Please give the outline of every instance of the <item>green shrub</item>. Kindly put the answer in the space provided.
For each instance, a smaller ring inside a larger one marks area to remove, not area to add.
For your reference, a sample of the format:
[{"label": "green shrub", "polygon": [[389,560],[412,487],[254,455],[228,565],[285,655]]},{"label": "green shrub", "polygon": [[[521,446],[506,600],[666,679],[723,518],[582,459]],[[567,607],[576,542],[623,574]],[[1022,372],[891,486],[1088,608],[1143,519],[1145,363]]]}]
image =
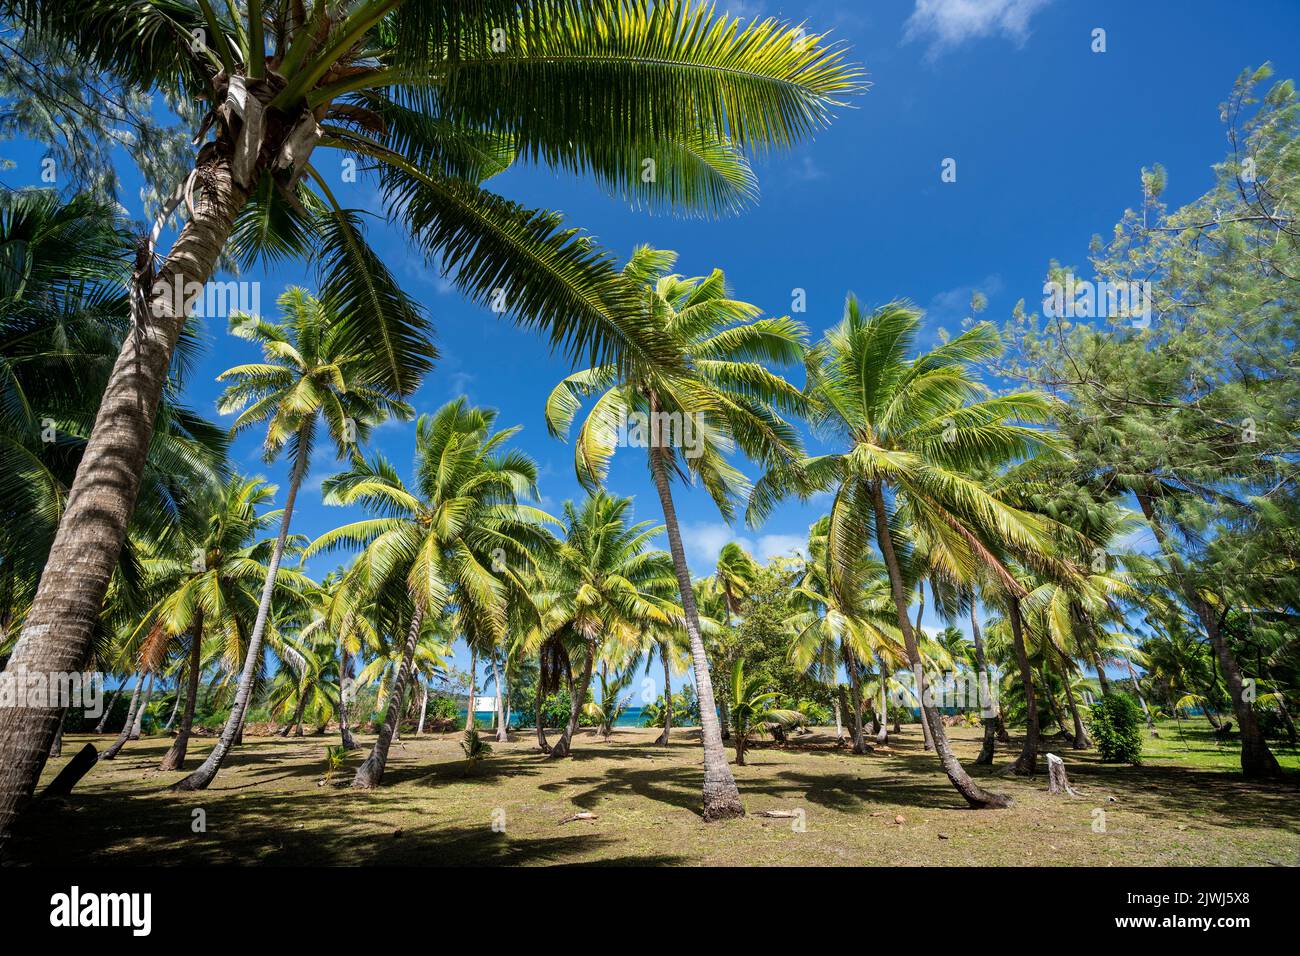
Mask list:
[{"label": "green shrub", "polygon": [[1140,729],[1142,714],[1138,704],[1126,694],[1112,693],[1096,701],[1091,708],[1090,731],[1103,761],[1136,764],[1141,763],[1142,737]]}]

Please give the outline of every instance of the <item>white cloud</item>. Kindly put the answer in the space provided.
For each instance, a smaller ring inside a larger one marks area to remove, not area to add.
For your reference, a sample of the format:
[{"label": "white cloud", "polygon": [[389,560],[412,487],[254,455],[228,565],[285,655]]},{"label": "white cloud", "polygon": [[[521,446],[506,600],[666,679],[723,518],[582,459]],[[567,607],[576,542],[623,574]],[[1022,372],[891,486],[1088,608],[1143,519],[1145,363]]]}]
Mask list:
[{"label": "white cloud", "polygon": [[750,543],[736,536],[731,528],[721,523],[701,522],[703,523],[683,523],[680,528],[688,563],[693,569],[701,573],[710,573],[716,562],[719,551],[726,543],[735,540],[748,550],[752,547]]},{"label": "white cloud", "polygon": [[682,523],[681,532],[688,563],[696,574],[711,574],[715,568],[719,552],[726,543],[735,542],[761,562],[776,557],[790,557],[795,552],[802,552],[805,542],[804,536],[792,534],[770,533],[760,535],[756,539],[737,534],[734,529],[721,522]]},{"label": "white cloud", "polygon": [[1001,35],[1020,45],[1028,38],[1030,17],[1051,0],[916,0],[915,9],[905,25],[904,41],[930,39],[928,55],[933,56],[960,45],[970,39]]},{"label": "white cloud", "polygon": [[762,11],[762,4],[756,0],[728,0],[722,3],[718,12],[734,17],[752,19],[758,18]]},{"label": "white cloud", "polygon": [[804,154],[798,164],[793,167],[791,174],[795,180],[808,182],[824,178],[824,172],[809,155]]},{"label": "white cloud", "polygon": [[798,535],[786,534],[766,534],[759,537],[757,544],[756,556],[764,560],[774,557],[789,557],[796,553],[803,554],[806,539]]}]

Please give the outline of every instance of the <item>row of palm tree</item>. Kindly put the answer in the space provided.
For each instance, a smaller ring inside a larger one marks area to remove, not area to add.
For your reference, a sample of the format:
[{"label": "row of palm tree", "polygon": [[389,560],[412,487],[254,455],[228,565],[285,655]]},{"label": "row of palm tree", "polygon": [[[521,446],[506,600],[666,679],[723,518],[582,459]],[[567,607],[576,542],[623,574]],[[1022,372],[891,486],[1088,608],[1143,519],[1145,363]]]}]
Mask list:
[{"label": "row of palm tree", "polygon": [[[314,5],[268,0],[222,6],[154,0],[5,0],[0,11],[50,48],[75,51],[87,66],[144,93],[164,91],[181,114],[200,117],[193,167],[169,198],[133,259],[127,304],[133,334],[122,337],[50,547],[10,660],[35,672],[68,672],[83,667],[135,512],[155,425],[192,296],[177,305],[170,290],[202,288],[221,263],[306,259],[319,270],[319,299],[349,319],[341,345],[373,387],[399,399],[411,393],[433,363],[426,316],[367,243],[361,212],[341,206],[322,169],[342,158],[357,162],[382,192],[388,218],[473,301],[499,303],[519,324],[538,327],[554,349],[620,369],[679,367],[683,358],[655,335],[654,322],[608,254],[549,211],[527,209],[484,188],[483,182],[518,159],[586,175],[635,202],[706,214],[730,211],[753,200],[755,183],[745,152],[786,148],[827,123],[833,106],[860,88],[860,72],[825,38],[770,18],[743,25],[699,2],[531,0],[417,3],[413,0]],[[60,709],[32,707],[0,714],[0,835],[7,835],[20,806],[30,797],[59,727]],[[205,786],[236,738],[249,695],[244,692],[215,752],[186,786]],[[157,240],[177,213],[184,218],[166,255],[154,256]],[[276,552],[282,561],[292,506],[285,507]],[[412,592],[431,597],[440,585],[411,581]],[[253,628],[260,641],[269,612]],[[646,159],[662,174],[644,176]]]},{"label": "row of palm tree", "polygon": [[[549,755],[568,756],[593,674],[602,692],[594,708],[610,727],[631,667],[655,653],[669,694],[673,660],[688,656],[700,705],[705,819],[744,813],[722,740],[783,719],[718,637],[746,613],[744,555],[725,550],[710,581],[694,581],[683,544],[674,485],[702,485],[723,517],[761,523],[784,498],[830,496],[830,513],[813,527],[796,589],[790,659],[829,683],[843,668],[853,750],[865,751],[864,711],[872,705],[885,740],[889,683],[910,671],[926,743],[970,806],[1004,807],[1009,799],[978,784],[958,760],[928,689],[927,664],[956,662],[959,642],[929,639],[920,627],[927,605],[949,621],[970,617],[977,674],[1009,660],[1026,731],[1015,770],[1037,770],[1042,706],[1056,712],[1058,682],[1077,745],[1086,746],[1075,679],[1084,666],[1105,675],[1138,608],[1167,628],[1193,617],[1207,633],[1242,732],[1243,770],[1263,776],[1278,769],[1243,693],[1223,614],[1192,586],[1150,488],[1131,489],[1161,553],[1124,556],[1115,544],[1138,519],[1120,506],[1122,487],[1077,474],[1054,400],[1037,391],[998,392],[978,376],[1004,344],[986,321],[922,351],[920,311],[898,301],[870,311],[849,295],[842,321],[813,344],[804,325],[733,297],[722,271],[680,276],[673,252],[639,246],[623,266],[551,212],[523,209],[482,185],[518,158],[586,175],[637,202],[711,214],[745,204],[755,188],[745,153],[789,146],[827,122],[830,108],[861,85],[839,47],[769,18],[740,25],[700,4],[643,0],[303,4],[269,1],[216,8],[161,0],[0,0],[0,11],[143,90],[166,88],[202,116],[194,167],[141,243],[101,210],[38,196],[6,201],[5,242],[27,266],[0,277],[4,387],[0,440],[6,462],[1,624],[11,666],[42,672],[78,671],[98,661],[147,685],[178,664],[187,684],[173,767],[182,766],[201,674],[212,672],[232,698],[219,740],[178,790],[208,787],[239,740],[253,702],[270,694],[288,729],[333,705],[344,747],[353,747],[346,689],[355,666],[381,690],[383,722],[353,785],[378,786],[407,709],[456,636],[471,648],[470,715],[478,660],[488,661],[501,709],[524,661],[536,661],[538,698],[566,683],[572,712]],[[538,507],[537,468],[487,410],[460,399],[415,420],[415,465],[409,480],[383,455],[362,450],[375,424],[415,416],[407,400],[436,360],[428,317],[368,245],[362,215],[340,205],[321,169],[331,148],[361,161],[383,193],[388,218],[473,301],[493,302],[584,368],[563,378],[544,403],[549,432],[573,439],[576,474],[589,496],[554,518]],[[169,289],[201,287],[224,260],[262,264],[291,258],[314,265],[318,291],[287,290],[278,323],[235,314],[230,331],[259,345],[263,361],[229,369],[220,410],[237,415],[233,431],[262,427],[266,460],[289,457],[284,506],[265,512],[271,489],[225,464],[226,435],[179,405],[193,330]],[[31,794],[62,723],[54,705],[0,712],[0,841]],[[659,527],[631,521],[629,503],[603,488],[631,420],[648,423],[647,462],[662,512],[666,551],[651,547]],[[319,441],[335,450],[342,470],[322,481],[323,501],[368,513],[307,543],[291,533],[295,507]],[[300,563],[339,549],[355,553],[335,577],[313,583]],[[1007,720],[985,716],[984,764]],[[174,214],[184,218],[165,257],[154,249]],[[801,421],[828,451],[808,454]],[[762,472],[751,485],[737,460],[743,455]],[[505,22],[506,51],[490,45]]]},{"label": "row of palm tree", "polygon": [[[231,330],[260,344],[264,361],[228,369],[221,409],[238,413],[233,430],[264,424],[266,458],[290,452],[291,482],[284,510],[259,512],[272,493],[263,482],[235,477],[192,495],[169,537],[138,536],[141,581],[106,604],[105,627],[118,630],[117,659],[133,661],[150,688],[168,657],[184,657],[185,690],[177,740],[161,766],[178,770],[185,760],[206,644],[221,643],[221,668],[233,683],[233,705],[217,745],[178,789],[208,786],[240,735],[248,708],[267,679],[263,640],[277,661],[269,694],[289,733],[307,713],[337,712],[344,746],[352,748],[344,689],[349,657],[376,651],[361,675],[387,704],[378,740],[356,777],[356,786],[378,785],[416,673],[436,673],[454,633],[491,659],[500,701],[507,696],[497,662],[537,657],[540,671],[569,681],[571,715],[556,746],[538,738],[553,757],[567,756],[584,706],[612,727],[633,665],[648,650],[669,663],[675,646],[691,650],[706,724],[706,812],[716,818],[740,805],[722,747],[728,704],[749,708],[733,719],[739,756],[754,725],[755,689],[735,675],[744,662],[709,654],[706,637],[743,613],[751,560],[735,544],[724,547],[712,578],[692,582],[678,534],[668,468],[701,479],[726,515],[743,499],[757,519],[783,495],[832,492],[835,506],[810,531],[791,629],[791,661],[830,682],[842,667],[849,686],[846,711],[855,753],[866,750],[863,705],[874,697],[879,741],[888,738],[884,697],[899,668],[910,668],[927,738],[957,789],[976,807],[1004,801],[975,784],[953,754],[936,708],[927,703],[925,663],[951,665],[961,658],[957,636],[927,642],[910,615],[910,595],[930,593],[944,616],[975,612],[976,594],[1004,615],[987,623],[990,660],[1013,648],[1028,734],[1017,768],[1032,773],[1038,750],[1037,697],[1060,680],[1078,748],[1088,746],[1076,695],[1079,660],[1095,665],[1103,682],[1119,636],[1100,625],[1124,623],[1120,605],[1137,595],[1129,576],[1084,565],[1090,543],[1109,540],[1132,525],[1113,503],[1090,510],[1047,492],[1033,464],[1056,454],[1046,399],[1035,395],[992,396],[971,374],[975,360],[996,350],[996,337],[985,324],[915,359],[908,359],[920,314],[894,303],[866,316],[850,296],[843,322],[811,349],[800,326],[731,298],[720,271],[694,280],[667,273],[672,255],[638,248],[625,272],[649,283],[646,299],[666,338],[676,335],[689,372],[620,378],[608,367],[566,377],[547,402],[547,421],[562,435],[586,399],[596,398],[578,433],[576,466],[583,483],[597,490],[616,445],[615,423],[665,409],[703,423],[701,455],[660,440],[648,449],[668,525],[629,524],[630,502],[597,491],[558,520],[526,502],[538,496],[534,463],[506,446],[517,429],[494,430],[495,414],[459,400],[417,421],[415,481],[409,488],[386,458],[360,454],[370,429],[386,417],[410,418],[410,407],[386,390],[340,345],[347,318],[304,290],[292,287],[280,299],[281,323],[235,314]],[[326,503],[362,506],[375,517],[343,525],[307,545],[289,534],[293,501],[306,475],[319,422],[348,468],[322,483]],[[320,585],[281,564],[287,552],[305,559],[341,547],[360,549],[350,566]],[[787,417],[797,408],[825,435],[853,438],[847,454],[805,457]],[[799,391],[750,356],[807,359],[810,383]],[[723,455],[736,444],[770,468],[753,489]],[[733,677],[720,702],[711,701],[710,662]],[[328,667],[308,638],[327,634]],[[602,688],[598,703],[585,705],[593,673]],[[711,614],[691,612],[697,589]],[[669,553],[649,547],[667,529]],[[881,561],[869,557],[871,532]],[[261,537],[278,518],[277,537]]]}]

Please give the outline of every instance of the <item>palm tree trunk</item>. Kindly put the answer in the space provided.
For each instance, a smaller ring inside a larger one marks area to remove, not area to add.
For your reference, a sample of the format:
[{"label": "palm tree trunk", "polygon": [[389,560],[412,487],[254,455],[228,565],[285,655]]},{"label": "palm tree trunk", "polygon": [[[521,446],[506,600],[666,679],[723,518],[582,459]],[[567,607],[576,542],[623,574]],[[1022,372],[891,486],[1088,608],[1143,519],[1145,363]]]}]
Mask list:
[{"label": "palm tree trunk", "polygon": [[308,694],[306,688],[300,687],[296,706],[287,724],[276,734],[283,738],[287,738],[296,726],[300,729],[297,736],[301,736],[301,723],[308,699]]},{"label": "palm tree trunk", "polygon": [[842,744],[844,737],[844,732],[842,720],[842,712],[839,697],[837,695],[832,698],[832,705],[835,723],[837,743]]},{"label": "palm tree trunk", "polygon": [[[272,597],[289,530],[296,498],[308,466],[307,448],[310,444],[304,440],[299,442],[278,534],[270,561],[232,710],[220,737],[204,762],[196,770],[173,786],[173,790],[186,791],[206,789],[215,777],[231,747],[242,738],[243,725],[261,658],[263,636],[271,608]],[[309,426],[302,426],[299,437],[303,439]]]},{"label": "palm tree trunk", "polygon": [[103,760],[112,760],[122,748],[129,738],[134,725],[135,717],[140,701],[140,697],[146,676],[144,672],[138,672],[136,681],[123,727],[115,741],[98,759]]},{"label": "palm tree trunk", "polygon": [[[923,633],[922,624],[925,602],[924,579],[918,584],[918,609],[916,619],[915,630],[918,634]],[[935,747],[932,733],[927,720],[923,717],[921,721],[923,732],[923,749],[927,751],[933,751]],[[920,700],[923,681],[921,672],[924,664],[914,667],[915,676],[918,698]]]},{"label": "palm tree trunk", "polygon": [[1079,750],[1089,749],[1092,744],[1086,733],[1081,720],[1077,704],[1070,682],[1069,675],[1062,667],[1062,677],[1068,706],[1071,713],[1074,735],[1072,749]]},{"label": "palm tree trunk", "polygon": [[473,728],[475,723],[475,702],[477,659],[477,647],[471,647],[471,666],[469,674],[469,693],[465,728],[466,732]]},{"label": "palm tree trunk", "polygon": [[850,682],[851,712],[850,730],[853,743],[852,752],[856,754],[865,754],[867,750],[863,733],[863,709],[860,674],[858,670],[857,663],[846,644],[841,643],[841,652]]},{"label": "palm tree trunk", "polygon": [[350,656],[345,645],[340,648],[340,679],[338,713],[341,741],[342,746],[348,751],[359,749],[359,745],[353,736],[350,728],[348,708],[349,704],[344,691],[345,686],[349,686]]},{"label": "palm tree trunk", "polygon": [[577,729],[580,715],[592,674],[596,649],[594,644],[588,647],[579,681],[571,688],[570,697],[571,705],[569,718],[558,742],[551,749],[549,757],[559,759],[570,755],[572,737]]},{"label": "palm tree trunk", "polygon": [[140,705],[137,709],[131,729],[130,740],[139,740],[142,734],[142,724],[145,713],[152,696],[155,679],[155,673],[151,670]]},{"label": "palm tree trunk", "polygon": [[427,715],[428,693],[428,682],[422,678],[420,680],[420,712],[416,730],[416,737],[423,734]]},{"label": "palm tree trunk", "polygon": [[978,622],[975,598],[971,594],[970,614],[977,669],[977,687],[982,679],[985,686],[980,688],[980,704],[982,711],[983,739],[980,753],[976,761],[976,765],[992,765],[994,757],[997,716],[996,709],[990,717],[989,712],[992,701],[992,676],[988,669],[982,635]]},{"label": "palm tree trunk", "polygon": [[185,706],[179,731],[171,746],[161,762],[159,769],[166,771],[177,771],[183,767],[193,723],[202,662],[203,610],[198,608],[191,631],[191,646],[186,678]]},{"label": "palm tree trunk", "polygon": [[671,673],[668,643],[665,641],[660,643],[659,648],[664,674],[664,702],[663,729],[656,741],[656,745],[668,745],[670,738],[670,731],[672,724],[672,709],[673,703],[671,687]]},{"label": "palm tree trunk", "polygon": [[545,722],[543,713],[544,705],[544,699],[542,691],[542,671],[539,659],[539,670],[535,693],[535,717],[538,745],[543,753],[549,753],[551,749],[545,734]]},{"label": "palm tree trunk", "polygon": [[877,745],[883,746],[888,744],[888,723],[887,686],[888,676],[883,659],[878,658],[878,662],[880,677],[879,702],[879,728],[876,735]]},{"label": "palm tree trunk", "polygon": [[1013,637],[1013,644],[1026,702],[1026,737],[1021,753],[1013,765],[1013,772],[1022,775],[1033,775],[1036,771],[1039,742],[1039,723],[1037,703],[1029,661],[1023,633],[1023,625],[1019,599],[1013,595],[1008,595],[1008,614]]},{"label": "palm tree trunk", "polygon": [[378,786],[385,770],[388,752],[402,716],[405,696],[420,632],[424,610],[419,600],[412,597],[415,605],[401,661],[393,683],[383,721],[375,744],[367,758],[358,769],[351,787],[358,789],[368,789]]},{"label": "palm tree trunk", "polygon": [[[168,377],[172,354],[186,320],[185,309],[176,310],[173,289],[201,288],[211,276],[248,193],[231,178],[231,159],[214,153],[202,162],[205,180],[202,196],[148,290],[133,310],[134,334],[126,335],[102,399],[34,599],[9,662],[9,670],[48,674],[70,673],[86,659],[112,573],[117,565],[131,514],[134,509],[161,394]],[[0,709],[0,847],[8,839],[14,820],[33,793],[65,709],[55,706]],[[141,248],[140,263],[153,254]]]},{"label": "palm tree trunk", "polygon": [[[1262,733],[1251,701],[1245,700],[1243,682],[1237,661],[1222,632],[1217,611],[1201,597],[1187,576],[1181,559],[1169,543],[1166,532],[1154,508],[1154,504],[1149,494],[1139,493],[1135,496],[1179,584],[1185,599],[1200,620],[1214,649],[1238,722],[1242,747],[1241,760],[1243,775],[1248,778],[1269,778],[1281,776],[1281,770]],[[0,766],[4,754],[0,751]]]},{"label": "palm tree trunk", "polygon": [[[129,679],[127,681],[123,681],[110,697],[103,713],[93,732],[96,734],[101,734],[105,732],[105,728],[112,710],[122,693]],[[134,677],[138,675],[130,675]]]},{"label": "palm tree trunk", "polygon": [[900,627],[903,633],[909,660],[920,681],[917,692],[920,699],[922,720],[930,729],[943,768],[950,781],[973,808],[997,808],[1009,806],[1012,802],[1008,796],[987,791],[977,785],[968,775],[951,749],[937,710],[926,703],[926,691],[918,642],[907,614],[907,597],[904,589],[900,563],[893,545],[882,486],[877,481],[871,487],[875,516],[877,541],[887,568]]},{"label": "palm tree trunk", "polygon": [[497,742],[504,743],[509,740],[504,711],[505,707],[505,691],[499,666],[497,654],[494,649],[492,657],[492,664],[494,683],[496,691]]},{"label": "palm tree trunk", "polygon": [[166,734],[170,732],[180,711],[181,697],[179,686],[178,684],[172,710],[166,723],[162,729],[162,733]]},{"label": "palm tree trunk", "polygon": [[1111,692],[1111,687],[1109,679],[1105,672],[1104,666],[1099,654],[1094,647],[1093,652],[1093,664],[1097,672],[1102,696],[1109,696]]},{"label": "palm tree trunk", "polygon": [[[652,447],[650,451],[651,471],[663,509],[671,553],[679,586],[689,641],[700,709],[704,756],[703,813],[705,821],[741,816],[745,813],[737,787],[727,762],[707,660],[700,630],[698,613],[670,486],[666,459],[661,449]],[[651,394],[651,412],[658,413],[658,401]]]}]

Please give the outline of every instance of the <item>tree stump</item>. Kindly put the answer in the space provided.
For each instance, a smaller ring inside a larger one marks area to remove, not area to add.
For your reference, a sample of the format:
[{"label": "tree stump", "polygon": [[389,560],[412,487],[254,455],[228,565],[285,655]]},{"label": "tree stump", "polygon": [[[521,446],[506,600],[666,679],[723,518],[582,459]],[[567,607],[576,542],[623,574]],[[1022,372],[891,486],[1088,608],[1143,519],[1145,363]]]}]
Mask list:
[{"label": "tree stump", "polygon": [[1059,794],[1064,793],[1075,797],[1075,792],[1071,787],[1068,780],[1063,759],[1052,753],[1046,754],[1049,776],[1049,794]]}]

